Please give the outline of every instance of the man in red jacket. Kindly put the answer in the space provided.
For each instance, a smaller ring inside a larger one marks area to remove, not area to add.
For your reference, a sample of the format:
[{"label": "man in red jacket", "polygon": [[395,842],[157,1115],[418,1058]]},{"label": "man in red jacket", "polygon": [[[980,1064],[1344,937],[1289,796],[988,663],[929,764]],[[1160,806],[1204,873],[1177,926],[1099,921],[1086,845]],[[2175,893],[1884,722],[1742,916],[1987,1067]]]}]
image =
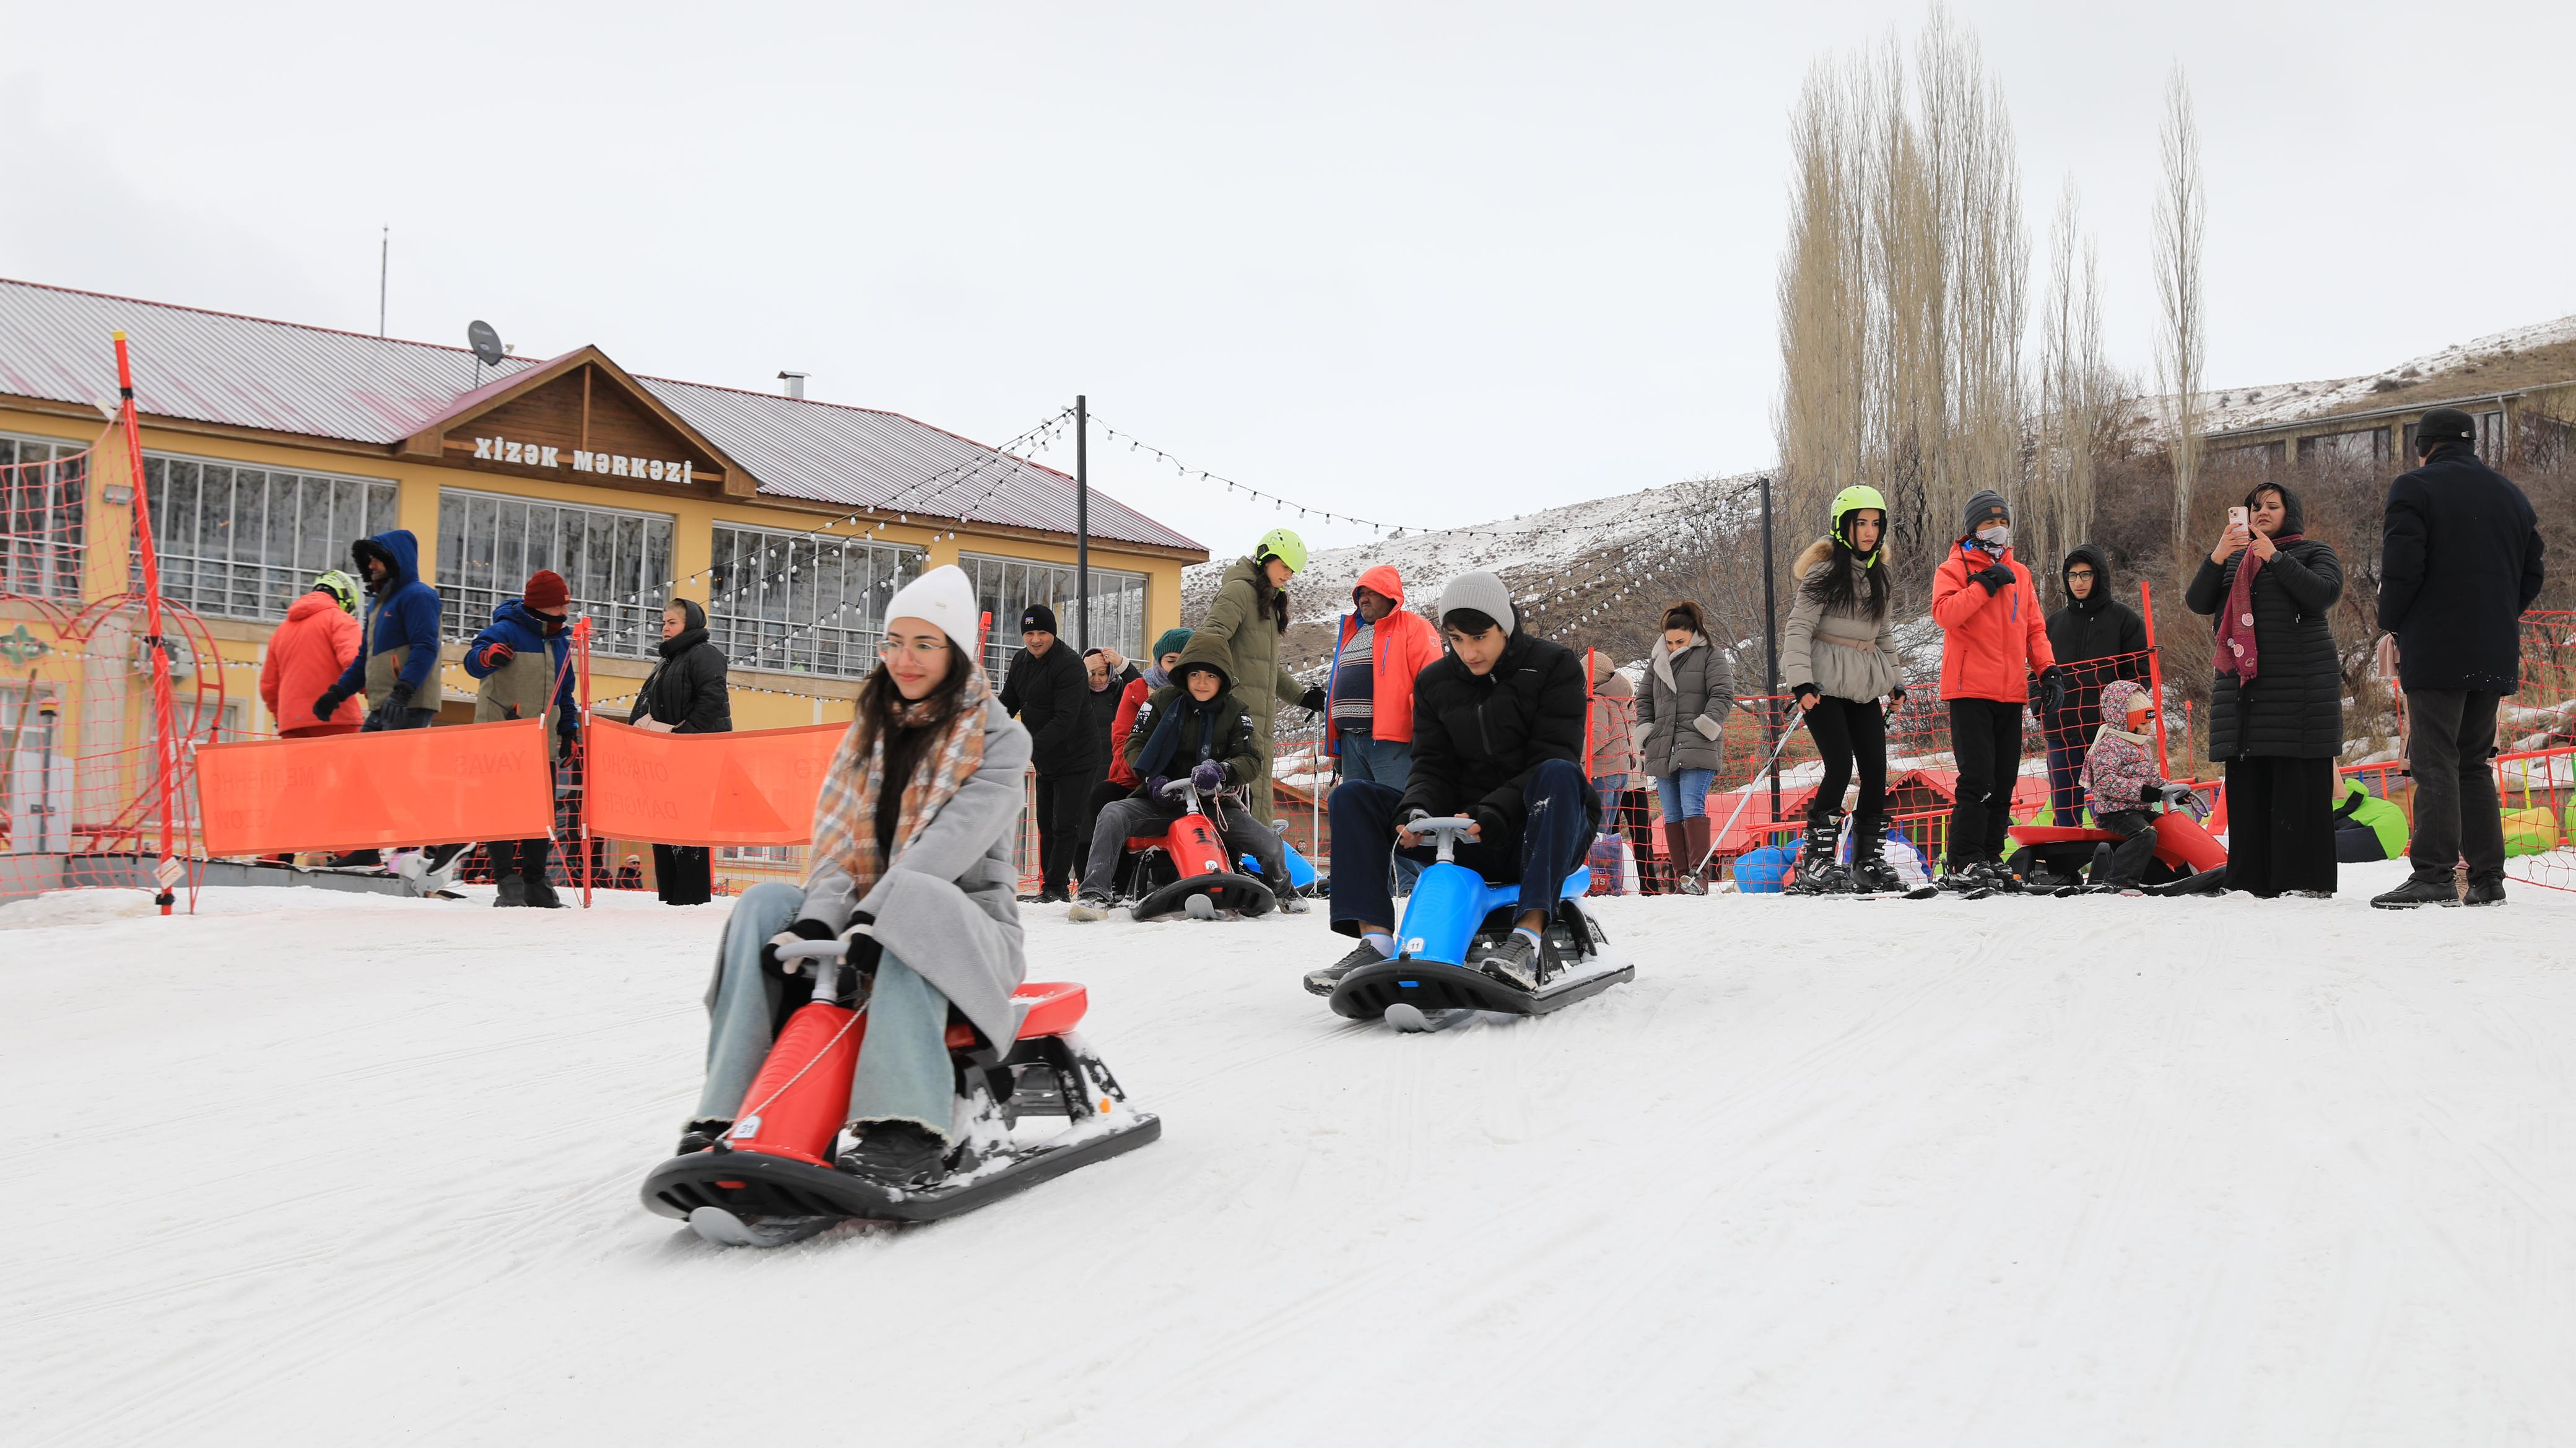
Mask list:
[{"label": "man in red jacket", "polygon": [[[1428,620],[1405,609],[1401,576],[1393,566],[1379,565],[1362,572],[1353,591],[1354,612],[1342,615],[1327,688],[1328,747],[1344,780],[1372,781],[1400,791],[1408,787],[1412,763],[1414,680],[1445,653],[1440,637]],[[1397,894],[1408,894],[1422,866],[1398,854],[1395,865]]]},{"label": "man in red jacket", "polygon": [[313,714],[313,705],[359,655],[363,633],[356,616],[359,586],[347,573],[334,569],[320,575],[310,590],[295,600],[284,621],[271,637],[259,678],[260,697],[279,727],[280,737],[293,738],[358,732],[365,715],[363,700],[355,696],[342,700],[327,720]]},{"label": "man in red jacket", "polygon": [[2011,801],[2021,761],[2023,710],[2032,697],[2029,677],[2036,673],[2049,716],[2062,704],[2063,688],[2030,572],[2012,556],[2009,508],[1999,493],[1980,489],[1964,509],[1965,533],[1936,571],[1931,612],[1944,633],[1940,696],[1948,704],[1957,781],[1942,887],[1963,890],[2012,887],[2003,867]]}]

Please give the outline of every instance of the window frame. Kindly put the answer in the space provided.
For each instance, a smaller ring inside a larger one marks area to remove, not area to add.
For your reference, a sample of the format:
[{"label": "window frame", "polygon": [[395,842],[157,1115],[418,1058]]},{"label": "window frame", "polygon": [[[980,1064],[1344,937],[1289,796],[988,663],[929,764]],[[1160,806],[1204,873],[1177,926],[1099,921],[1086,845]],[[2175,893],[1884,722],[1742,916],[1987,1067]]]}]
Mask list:
[{"label": "window frame", "polygon": [[[152,524],[161,595],[203,616],[261,623],[280,623],[297,597],[310,590],[313,578],[330,569],[355,570],[347,551],[351,542],[399,526],[400,485],[397,480],[162,451],[144,453],[145,506],[158,505]],[[206,548],[210,469],[221,470],[225,514],[216,525],[225,537],[222,552]],[[281,482],[295,510],[282,535],[289,562],[270,561],[265,546],[282,537],[272,523]],[[261,477],[257,522],[245,528],[239,493],[244,473]],[[140,590],[140,530],[129,543],[129,586]],[[317,495],[325,507],[323,521],[308,529],[303,513]],[[355,526],[339,516],[344,502],[354,505]],[[177,515],[184,502],[188,515],[183,528]],[[176,469],[190,469],[183,485]]]},{"label": "window frame", "polygon": [[[1076,564],[961,551],[957,563],[967,572],[979,609],[992,612],[993,623],[984,648],[984,665],[997,687],[1015,656],[1024,651],[1017,626],[1020,612],[1033,602],[1047,604],[1057,613],[1061,640],[1074,645],[1075,620],[1070,610],[1077,572]],[[1130,659],[1141,659],[1147,644],[1146,633],[1152,574],[1095,565],[1090,566],[1092,611],[1091,646],[1110,645]],[[1061,577],[1061,590],[1043,598],[1026,589],[1014,600],[1004,584],[987,589],[986,566],[1025,571],[1043,570]],[[1100,606],[1106,597],[1121,600],[1119,617],[1104,631]],[[1133,593],[1132,620],[1122,600]]]},{"label": "window frame", "polygon": [[[0,590],[27,597],[76,601],[85,593],[87,500],[91,445],[32,434],[0,433],[0,445],[8,454],[0,461],[9,485],[0,488],[0,517],[8,526],[0,538]],[[50,455],[41,459],[20,456],[28,448],[48,448]],[[20,527],[21,520],[43,520],[32,527]],[[25,481],[32,476],[40,480],[31,486]]]},{"label": "window frame", "polygon": [[[526,578],[539,568],[550,568],[564,576],[571,592],[568,614],[592,618],[590,646],[595,657],[650,658],[659,640],[660,614],[670,590],[679,520],[672,514],[443,485],[440,490],[434,582],[444,601],[442,635],[446,641],[469,641],[486,626],[501,601],[522,596]],[[568,571],[561,560],[569,547],[586,554],[602,544],[593,522],[604,523],[610,577],[608,598],[587,593],[588,567]],[[493,535],[490,585],[466,581],[479,520]],[[557,514],[551,549],[555,562],[544,561],[533,541],[532,510]],[[568,541],[561,518],[566,513],[583,518],[578,541]],[[501,565],[514,548],[520,569],[515,580],[505,577]],[[515,535],[501,509],[520,508]],[[451,502],[460,510],[460,527],[451,531],[449,513]],[[653,556],[655,528],[661,529],[659,561]],[[632,534],[618,526],[624,522],[638,525]]]},{"label": "window frame", "polygon": [[[864,678],[875,666],[875,650],[884,638],[884,606],[903,585],[917,579],[929,567],[926,547],[887,540],[805,532],[719,518],[710,530],[708,623],[710,639],[726,656],[729,668],[846,679]],[[853,623],[826,622],[849,608],[854,595],[851,572],[854,561],[867,573],[854,592],[871,603]],[[840,575],[829,612],[812,596],[828,562]],[[759,568],[746,582],[741,569]]]}]

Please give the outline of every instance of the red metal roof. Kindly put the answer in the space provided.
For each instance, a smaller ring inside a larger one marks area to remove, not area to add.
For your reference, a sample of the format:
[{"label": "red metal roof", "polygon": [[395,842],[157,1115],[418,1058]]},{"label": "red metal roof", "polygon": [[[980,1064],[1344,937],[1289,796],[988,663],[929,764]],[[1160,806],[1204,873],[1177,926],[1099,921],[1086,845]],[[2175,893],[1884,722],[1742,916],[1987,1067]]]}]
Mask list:
[{"label": "red metal roof", "polygon": [[[117,393],[109,333],[123,329],[133,342],[139,409],[149,416],[391,446],[537,361],[515,358],[480,370],[469,350],[0,279],[0,393],[113,410]],[[908,514],[1070,534],[1074,527],[1074,483],[1062,472],[895,413],[639,375],[657,398],[751,473],[761,494],[859,507],[892,504]],[[1205,552],[1201,544],[1094,489],[1090,496],[1090,529],[1097,538]]]}]

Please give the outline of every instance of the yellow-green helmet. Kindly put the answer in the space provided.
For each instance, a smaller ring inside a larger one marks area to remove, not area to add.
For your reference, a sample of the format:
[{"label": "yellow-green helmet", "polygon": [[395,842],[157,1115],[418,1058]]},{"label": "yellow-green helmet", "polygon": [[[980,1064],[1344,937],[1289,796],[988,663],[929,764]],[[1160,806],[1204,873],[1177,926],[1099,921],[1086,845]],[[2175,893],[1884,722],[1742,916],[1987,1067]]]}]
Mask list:
[{"label": "yellow-green helmet", "polygon": [[1875,488],[1864,485],[1853,485],[1840,491],[1832,502],[1830,528],[1833,538],[1862,558],[1866,566],[1875,566],[1880,549],[1876,547],[1862,555],[1848,534],[1848,522],[1854,512],[1864,509],[1878,510],[1882,516],[1881,546],[1885,541],[1887,506],[1883,497]]},{"label": "yellow-green helmet", "polygon": [[1308,559],[1306,546],[1296,533],[1286,528],[1275,528],[1264,535],[1257,544],[1253,554],[1254,560],[1258,562],[1274,557],[1285,563],[1294,572],[1305,572]]},{"label": "yellow-green helmet", "polygon": [[359,584],[348,574],[335,568],[317,575],[312,590],[325,592],[333,596],[344,613],[354,616],[358,611],[361,594]]}]

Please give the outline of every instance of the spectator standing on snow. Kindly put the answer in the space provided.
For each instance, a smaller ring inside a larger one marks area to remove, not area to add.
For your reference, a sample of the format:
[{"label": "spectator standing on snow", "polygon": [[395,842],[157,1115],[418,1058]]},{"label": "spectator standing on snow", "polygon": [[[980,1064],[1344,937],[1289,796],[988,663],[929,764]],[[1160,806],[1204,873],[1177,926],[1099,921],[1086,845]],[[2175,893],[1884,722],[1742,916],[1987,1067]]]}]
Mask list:
[{"label": "spectator standing on snow", "polygon": [[[1354,611],[1342,616],[1326,692],[1329,750],[1336,759],[1341,779],[1373,781],[1401,791],[1408,785],[1412,760],[1414,679],[1443,654],[1443,645],[1428,620],[1407,610],[1401,576],[1393,566],[1377,565],[1362,573],[1353,592]],[[1398,893],[1408,893],[1421,867],[1399,856],[1395,866]]]},{"label": "spectator standing on snow", "polygon": [[1071,649],[1060,644],[1055,613],[1045,604],[1031,604],[1020,617],[1023,650],[1010,661],[999,700],[1003,709],[1021,722],[1031,735],[1035,783],[1035,813],[1040,835],[1040,904],[1068,900],[1068,882],[1096,760],[1085,669]]},{"label": "spectator standing on snow", "polygon": [[410,530],[395,529],[354,542],[350,551],[376,603],[367,620],[367,645],[362,659],[353,659],[312,706],[316,719],[334,718],[342,702],[363,690],[368,704],[363,729],[378,730],[429,727],[440,704],[439,658],[442,599],[436,590],[419,577],[417,539]]},{"label": "spectator standing on snow", "polygon": [[1293,702],[1315,714],[1328,702],[1322,686],[1304,687],[1280,662],[1281,640],[1289,625],[1291,611],[1285,585],[1307,565],[1307,549],[1297,534],[1282,527],[1263,535],[1250,555],[1229,565],[1196,633],[1211,635],[1227,652],[1231,693],[1246,706],[1256,730],[1260,771],[1248,784],[1248,803],[1257,818],[1267,824],[1274,816],[1275,715],[1280,707]]},{"label": "spectator standing on snow", "polygon": [[2061,563],[2061,579],[2069,602],[2047,619],[2047,633],[2055,662],[2065,673],[2064,705],[2041,720],[2047,754],[2053,823],[2064,826],[2079,825],[2086,795],[2079,777],[2093,733],[2105,720],[2099,701],[2103,688],[2114,679],[2145,683],[2147,641],[2143,617],[2113,596],[2113,575],[2107,551],[2098,544],[2081,543]]},{"label": "spectator standing on snow", "polygon": [[[1648,862],[1651,824],[1645,789],[1634,781],[1644,773],[1635,741],[1636,719],[1635,687],[1607,654],[1590,651],[1590,754],[1586,772],[1603,805],[1606,826],[1627,838],[1638,867],[1640,893],[1660,893]],[[1409,863],[1400,859],[1399,872]]]},{"label": "spectator standing on snow", "polygon": [[[1886,719],[1903,701],[1903,661],[1895,640],[1884,543],[1886,511],[1882,495],[1865,485],[1843,489],[1834,502],[1828,533],[1801,553],[1794,570],[1799,582],[1781,644],[1781,671],[1819,751],[1825,771],[1807,815],[1807,833],[1798,869],[1800,893],[1823,893],[1855,882],[1864,890],[1893,890],[1899,881],[1883,857],[1886,822]],[[1856,772],[1861,786],[1852,826],[1853,860],[1847,873],[1834,860],[1845,788]]]},{"label": "spectator standing on snow", "polygon": [[2191,611],[2214,617],[2216,673],[2211,700],[2210,758],[2224,762],[2230,839],[2226,886],[2267,898],[2285,893],[2326,896],[2337,888],[2335,762],[2342,745],[2342,677],[2328,615],[2345,587],[2343,567],[2331,546],[2303,538],[2303,508],[2295,492],[2267,481],[2246,495],[2247,522],[2230,521],[2186,590]]},{"label": "spectator standing on snow", "polygon": [[319,575],[310,591],[298,597],[271,638],[260,671],[259,696],[277,724],[280,738],[300,738],[358,732],[365,712],[355,699],[343,700],[332,714],[318,717],[311,706],[358,660],[364,632],[356,617],[360,591],[357,581],[335,568]]},{"label": "spectator standing on snow", "polygon": [[2022,719],[2034,674],[2038,677],[2042,719],[2054,714],[2063,702],[2063,687],[2029,571],[2013,556],[2009,508],[2001,494],[1982,489],[1970,497],[1962,515],[1965,531],[1936,570],[1931,615],[1944,632],[1940,694],[1948,708],[1957,780],[1942,886],[1963,891],[1999,885],[2022,746]]},{"label": "spectator standing on snow", "polygon": [[1087,862],[1090,840],[1100,807],[1116,796],[1103,796],[1108,784],[1109,766],[1116,758],[1116,727],[1127,688],[1142,678],[1141,671],[1109,646],[1089,648],[1084,653],[1087,690],[1084,701],[1087,727],[1092,735],[1094,764],[1090,774],[1074,848],[1072,875],[1079,879]]},{"label": "spectator standing on snow", "polygon": [[1684,599],[1665,609],[1662,633],[1649,656],[1645,689],[1637,696],[1637,723],[1632,736],[1644,770],[1655,778],[1662,809],[1664,843],[1674,889],[1691,894],[1704,893],[1697,873],[1712,851],[1711,825],[1706,815],[1706,800],[1721,762],[1723,722],[1734,705],[1732,663],[1726,653],[1711,642],[1699,604]]},{"label": "spectator standing on snow", "polygon": [[[569,668],[564,667],[569,646],[566,613],[570,597],[565,579],[551,570],[539,570],[528,579],[521,598],[500,602],[490,623],[466,646],[464,667],[479,683],[475,723],[542,717],[554,750],[549,763],[570,757],[580,721]],[[547,877],[552,850],[549,837],[487,842],[486,849],[496,887],[495,907],[564,908]]]},{"label": "spectator standing on snow", "polygon": [[2500,700],[2520,686],[2520,616],[2538,595],[2544,580],[2544,548],[2532,506],[2519,487],[2475,457],[2473,419],[2459,409],[2441,408],[2425,413],[2416,430],[2421,466],[2392,482],[2384,514],[2377,624],[2396,636],[2409,724],[2406,753],[2415,788],[2410,880],[2372,901],[2383,909],[2455,903],[2455,866],[2466,864],[2468,905],[2502,904],[2504,839],[2492,765]]},{"label": "spectator standing on snow", "polygon": [[[657,663],[641,689],[628,723],[660,732],[699,734],[731,731],[727,656],[711,642],[704,609],[695,600],[675,599],[664,607]],[[706,847],[654,844],[656,891],[663,904],[682,905],[704,904],[712,898],[711,858]]]}]

